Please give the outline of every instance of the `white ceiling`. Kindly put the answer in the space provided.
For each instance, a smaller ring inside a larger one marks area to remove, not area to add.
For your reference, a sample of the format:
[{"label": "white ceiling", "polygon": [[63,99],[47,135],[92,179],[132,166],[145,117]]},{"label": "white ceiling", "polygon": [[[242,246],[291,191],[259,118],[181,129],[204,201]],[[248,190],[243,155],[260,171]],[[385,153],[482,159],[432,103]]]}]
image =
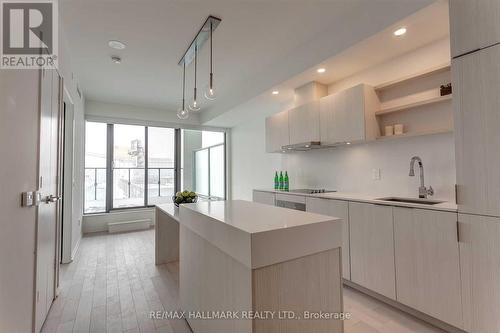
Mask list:
[{"label": "white ceiling", "polygon": [[[438,1],[392,24],[386,28],[325,60],[320,62],[298,74],[280,82],[258,95],[208,120],[207,125],[226,127],[231,127],[239,123],[248,121],[257,116],[267,116],[294,106],[294,89],[312,81],[316,81],[328,85],[349,77],[369,68],[376,66],[392,59],[406,54],[424,46],[440,41],[449,41],[449,17],[447,1]],[[407,27],[407,33],[402,37],[395,37],[392,32],[400,27]],[[326,68],[326,73],[319,74],[315,71],[321,67]],[[278,96],[270,94],[274,89],[280,92]]]},{"label": "white ceiling", "polygon": [[[255,97],[274,86],[329,58],[433,2],[433,0],[305,0],[301,1],[285,0],[182,1],[154,0],[65,0],[60,2],[62,23],[69,46],[72,64],[87,99],[163,109],[167,112],[175,111],[179,105],[181,89],[181,68],[176,64],[205,19],[210,14],[222,18],[222,22],[214,34],[215,82],[219,99],[203,106],[202,121],[206,122]],[[199,87],[203,88],[208,83],[208,48],[204,47],[199,56]],[[115,38],[126,43],[128,47],[121,52],[108,48],[107,41]],[[187,71],[188,83],[188,98],[192,95],[192,66]],[[119,66],[110,62],[110,55],[120,55],[124,61]],[[341,76],[353,70],[353,64],[348,64],[344,70],[331,75]],[[378,62],[385,55],[382,48],[376,56]],[[337,77],[327,77],[331,81]]]}]

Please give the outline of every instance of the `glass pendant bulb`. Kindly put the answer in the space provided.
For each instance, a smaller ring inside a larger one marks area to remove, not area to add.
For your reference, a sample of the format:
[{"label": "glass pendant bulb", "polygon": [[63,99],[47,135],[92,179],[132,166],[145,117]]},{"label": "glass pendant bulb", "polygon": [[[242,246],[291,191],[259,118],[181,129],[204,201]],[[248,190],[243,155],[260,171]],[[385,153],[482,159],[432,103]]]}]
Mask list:
[{"label": "glass pendant bulb", "polygon": [[189,104],[189,109],[192,111],[200,111],[200,107],[196,99],[195,100],[194,99],[190,105]]},{"label": "glass pendant bulb", "polygon": [[189,116],[189,111],[187,109],[183,108],[179,108],[177,111],[177,117],[182,120],[184,120],[188,118]]},{"label": "glass pendant bulb", "polygon": [[215,89],[213,85],[213,73],[211,73],[210,76],[210,83],[208,84],[206,89],[204,93],[204,97],[208,100],[215,100],[216,98],[216,93]]}]

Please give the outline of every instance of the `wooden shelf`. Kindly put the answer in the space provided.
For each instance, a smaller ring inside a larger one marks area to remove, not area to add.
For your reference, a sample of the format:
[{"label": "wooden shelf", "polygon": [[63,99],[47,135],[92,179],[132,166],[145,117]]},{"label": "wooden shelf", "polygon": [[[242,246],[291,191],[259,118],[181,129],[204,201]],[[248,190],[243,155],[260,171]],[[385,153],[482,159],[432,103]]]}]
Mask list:
[{"label": "wooden shelf", "polygon": [[406,138],[422,136],[431,135],[450,133],[454,130],[450,128],[444,128],[446,129],[441,129],[425,131],[420,132],[406,133],[399,135],[387,136],[383,136],[377,137],[376,141],[385,141],[401,139]]},{"label": "wooden shelf", "polygon": [[394,85],[400,84],[406,81],[413,80],[421,78],[435,74],[451,70],[451,63],[446,63],[441,65],[419,72],[408,75],[401,78],[380,84],[374,87],[376,91],[377,90],[382,90],[390,87]]},{"label": "wooden shelf", "polygon": [[381,110],[374,112],[377,116],[390,113],[403,111],[409,109],[421,106],[426,105],[437,103],[453,99],[452,98],[452,95],[436,96],[432,93],[430,97],[428,93],[423,94],[415,95],[402,98],[395,102],[393,101],[387,106],[381,105]]}]

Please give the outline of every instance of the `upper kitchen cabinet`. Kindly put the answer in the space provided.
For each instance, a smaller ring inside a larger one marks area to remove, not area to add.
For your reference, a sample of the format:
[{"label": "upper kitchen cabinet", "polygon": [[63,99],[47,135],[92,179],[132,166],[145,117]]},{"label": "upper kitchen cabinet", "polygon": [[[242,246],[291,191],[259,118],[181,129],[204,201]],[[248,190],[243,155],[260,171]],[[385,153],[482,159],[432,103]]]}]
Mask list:
[{"label": "upper kitchen cabinet", "polygon": [[320,99],[320,140],[322,144],[340,144],[348,142],[359,142],[373,140],[380,135],[380,130],[374,113],[379,109],[379,100],[373,88],[365,84],[361,84],[350,88],[327,96]]},{"label": "upper kitchen cabinet", "polygon": [[316,142],[320,141],[319,124],[320,124],[319,115],[319,101],[314,101],[302,105],[293,109],[289,110],[289,124],[290,143],[291,145],[310,142]]},{"label": "upper kitchen cabinet", "polygon": [[266,118],[266,152],[272,153],[275,152],[282,152],[282,147],[290,144],[289,127],[289,116],[288,111],[284,111],[270,117]]},{"label": "upper kitchen cabinet", "polygon": [[452,61],[454,95],[453,104],[455,123],[457,182],[457,201],[459,212],[484,215],[500,216],[500,155],[497,150],[500,145],[500,113],[498,109],[500,102],[500,63],[500,44],[453,60]]},{"label": "upper kitchen cabinet", "polygon": [[475,50],[490,46],[496,43],[500,42],[500,24],[497,23],[500,21],[500,1],[496,0],[450,0],[451,45],[452,57],[456,57]]}]

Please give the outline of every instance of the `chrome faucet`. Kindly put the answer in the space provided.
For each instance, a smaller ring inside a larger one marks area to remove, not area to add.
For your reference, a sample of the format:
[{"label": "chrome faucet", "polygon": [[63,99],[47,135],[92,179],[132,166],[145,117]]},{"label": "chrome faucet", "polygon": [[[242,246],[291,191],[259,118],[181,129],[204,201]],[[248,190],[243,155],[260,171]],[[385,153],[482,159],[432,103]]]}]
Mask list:
[{"label": "chrome faucet", "polygon": [[427,198],[427,196],[431,196],[434,195],[434,191],[432,187],[430,185],[428,189],[427,189],[424,184],[424,169],[422,161],[420,157],[416,156],[413,156],[410,163],[410,167],[409,176],[412,176],[411,177],[415,176],[414,167],[415,162],[419,162],[418,163],[420,170],[420,181],[419,194],[419,198]]}]

